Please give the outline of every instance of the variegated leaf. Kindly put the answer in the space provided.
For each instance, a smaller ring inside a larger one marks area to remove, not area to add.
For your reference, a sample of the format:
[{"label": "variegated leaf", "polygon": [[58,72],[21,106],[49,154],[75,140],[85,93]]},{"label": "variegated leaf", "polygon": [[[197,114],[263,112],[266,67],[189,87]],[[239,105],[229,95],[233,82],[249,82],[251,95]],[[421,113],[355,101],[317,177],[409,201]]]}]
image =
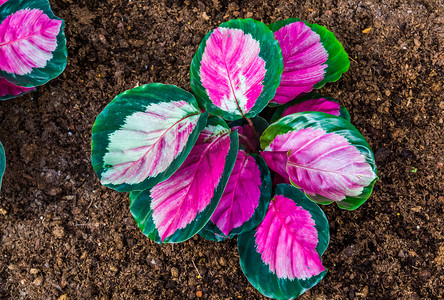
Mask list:
[{"label": "variegated leaf", "polygon": [[238,148],[238,138],[236,132],[231,132],[224,121],[215,117],[209,117],[207,126],[203,129],[189,155],[180,168],[168,179],[159,183],[149,190],[130,193],[131,204],[130,209],[139,227],[146,236],[159,243],[174,242],[180,242],[188,239],[198,232],[208,221],[215,209],[220,199],[234,165]]},{"label": "variegated leaf", "polygon": [[287,184],[281,184],[276,187],[275,198],[271,201],[264,219],[256,229],[250,232],[240,235],[238,239],[238,246],[242,270],[252,285],[266,296],[278,299],[294,299],[316,284],[325,276],[326,270],[323,266],[320,258],[327,247],[329,240],[329,231],[328,222],[322,210],[299,190]]},{"label": "variegated leaf", "polygon": [[175,86],[155,83],[138,87],[118,95],[98,116],[92,130],[92,164],[100,179],[102,184],[120,191],[143,190],[149,188],[171,176],[184,161],[197,139],[199,133],[205,125],[208,113],[201,113],[193,95]]},{"label": "variegated leaf", "polygon": [[280,85],[277,90],[274,99],[269,103],[274,104],[285,104],[301,94],[309,92],[314,88],[320,88],[327,82],[337,81],[343,73],[347,71],[350,63],[348,57],[341,44],[335,37],[333,33],[329,31],[324,27],[316,24],[310,24],[295,18],[290,18],[269,25],[280,45],[284,61],[284,68]]},{"label": "variegated leaf", "polygon": [[345,119],[321,112],[295,113],[282,118],[271,125],[263,134],[261,138],[262,156],[270,167],[282,176],[288,178],[296,186],[300,188],[313,200],[322,204],[337,202],[340,207],[346,209],[354,209],[360,206],[370,195],[377,177],[374,158],[369,146],[358,130]]},{"label": "variegated leaf", "polygon": [[236,19],[222,24],[217,28],[206,35],[193,59],[191,66],[191,86],[200,104],[210,113],[231,120],[239,119],[245,116],[250,118],[256,116],[268,103],[274,96],[276,88],[279,84],[283,66],[280,48],[272,33],[265,24],[251,19]]},{"label": "variegated leaf", "polygon": [[13,84],[24,87],[32,87],[44,84],[48,81],[58,76],[65,68],[67,61],[67,57],[66,42],[63,30],[64,26],[64,21],[54,15],[47,0],[19,0],[15,1],[7,1],[0,6],[0,76],[6,79]]},{"label": "variegated leaf", "polygon": [[252,154],[248,155],[244,150],[239,150],[237,156],[235,164],[222,197],[210,220],[199,234],[207,239],[219,241],[251,230],[256,227],[262,220],[271,198],[271,180],[269,171],[263,159],[258,154]]}]

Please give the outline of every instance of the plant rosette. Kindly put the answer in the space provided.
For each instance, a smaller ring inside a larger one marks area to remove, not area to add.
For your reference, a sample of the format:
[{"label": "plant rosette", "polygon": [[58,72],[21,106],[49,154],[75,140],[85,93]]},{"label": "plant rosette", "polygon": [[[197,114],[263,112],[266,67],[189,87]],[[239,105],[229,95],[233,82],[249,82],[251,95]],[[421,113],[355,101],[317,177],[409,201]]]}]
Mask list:
[{"label": "plant rosette", "polygon": [[[122,192],[129,191],[131,213],[142,232],[157,243],[173,243],[185,241],[196,234],[215,242],[237,237],[242,270],[252,285],[265,296],[277,299],[293,299],[318,283],[327,273],[321,259],[329,242],[328,220],[318,204],[336,203],[341,209],[352,210],[358,208],[369,198],[377,177],[373,153],[364,138],[351,123],[349,113],[337,100],[309,92],[330,82],[337,81],[349,67],[349,59],[340,42],[325,27],[294,19],[279,21],[268,26],[252,19],[235,19],[222,24],[204,37],[191,63],[190,75],[192,94],[175,86],[156,83],[144,85],[119,94],[98,116],[92,130],[92,164],[102,184]],[[270,124],[259,115],[268,106],[267,115],[274,111]]]}]

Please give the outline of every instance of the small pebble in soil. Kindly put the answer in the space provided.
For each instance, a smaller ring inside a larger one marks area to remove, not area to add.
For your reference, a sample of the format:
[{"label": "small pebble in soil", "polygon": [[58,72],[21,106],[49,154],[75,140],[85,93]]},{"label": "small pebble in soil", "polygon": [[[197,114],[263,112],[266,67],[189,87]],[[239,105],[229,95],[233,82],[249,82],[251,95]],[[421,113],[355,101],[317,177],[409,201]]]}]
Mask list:
[{"label": "small pebble in soil", "polygon": [[202,291],[197,291],[196,294],[197,297],[201,298],[202,296]]},{"label": "small pebble in soil", "polygon": [[117,272],[118,270],[115,266],[111,266],[110,269],[112,272]]},{"label": "small pebble in soil", "polygon": [[359,296],[364,297],[362,298],[367,298],[369,289],[368,286],[365,286],[361,292],[360,291]]},{"label": "small pebble in soil", "polygon": [[43,283],[43,277],[39,276],[41,277],[37,277],[33,282],[34,285],[39,286]]},{"label": "small pebble in soil", "polygon": [[49,191],[49,195],[51,196],[55,196],[61,193],[62,191],[62,189],[58,187],[54,188],[51,188]]},{"label": "small pebble in soil", "polygon": [[39,273],[39,270],[35,268],[31,268],[30,270],[30,274],[36,275],[35,274]]},{"label": "small pebble in soil", "polygon": [[226,261],[224,257],[220,257],[219,259],[219,263],[222,267],[226,266]]},{"label": "small pebble in soil", "polygon": [[348,246],[344,249],[344,251],[345,255],[349,257],[351,257],[353,255],[354,251],[354,245],[350,245]]},{"label": "small pebble in soil", "polygon": [[175,278],[179,277],[179,272],[177,268],[173,267],[172,266],[170,273],[171,271],[171,275],[174,279]]},{"label": "small pebble in soil", "polygon": [[160,260],[156,258],[154,258],[150,260],[149,263],[154,267],[157,269],[161,267],[162,264]]},{"label": "small pebble in soil", "polygon": [[431,275],[430,271],[426,270],[422,270],[420,273],[420,277],[424,280],[426,280],[430,278],[431,276]]},{"label": "small pebble in soil", "polygon": [[53,231],[53,235],[57,238],[62,238],[64,235],[64,229],[62,227],[56,226],[58,227],[55,227]]}]

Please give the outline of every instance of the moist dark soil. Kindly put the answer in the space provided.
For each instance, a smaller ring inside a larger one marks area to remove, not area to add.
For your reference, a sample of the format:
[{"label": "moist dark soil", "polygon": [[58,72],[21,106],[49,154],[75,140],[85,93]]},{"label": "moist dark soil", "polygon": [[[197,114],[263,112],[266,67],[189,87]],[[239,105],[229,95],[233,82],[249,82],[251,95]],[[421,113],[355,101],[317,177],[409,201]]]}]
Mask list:
[{"label": "moist dark soil", "polygon": [[338,82],[328,84],[319,92],[337,99],[349,110],[353,123],[364,135],[374,151],[380,178],[370,199],[356,211],[342,211],[334,205],[322,207],[330,222],[331,242],[322,260],[329,271],[323,281],[303,295],[300,299],[442,299],[444,292],[444,271],[443,208],[444,202],[443,69],[444,9],[441,1],[428,0],[416,1],[377,0],[357,1],[262,1],[258,0],[230,2],[222,0],[205,1],[53,0],[52,4],[55,14],[65,19],[69,57],[68,66],[61,76],[26,96],[0,103],[0,138],[6,150],[7,166],[0,196],[0,298],[17,299],[265,299],[248,282],[240,269],[236,240],[218,243],[206,241],[197,236],[181,244],[159,245],[146,238],[137,227],[130,213],[128,195],[101,186],[90,164],[91,128],[96,116],[119,93],[145,83],[158,82],[175,84],[189,91],[189,65],[201,40],[208,31],[233,18],[253,18],[268,23],[294,16],[327,26],[343,44],[352,61],[350,69]]}]

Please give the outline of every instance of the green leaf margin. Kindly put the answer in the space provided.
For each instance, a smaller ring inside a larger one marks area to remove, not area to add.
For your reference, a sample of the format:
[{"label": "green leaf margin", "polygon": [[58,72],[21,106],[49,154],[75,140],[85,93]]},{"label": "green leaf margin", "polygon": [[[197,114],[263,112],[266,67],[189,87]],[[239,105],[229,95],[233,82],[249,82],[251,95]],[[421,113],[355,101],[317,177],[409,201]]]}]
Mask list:
[{"label": "green leaf margin", "polygon": [[[374,173],[377,175],[377,169],[373,153],[365,139],[359,131],[348,121],[343,118],[321,112],[300,112],[283,117],[276,122],[272,124],[265,130],[260,139],[261,147],[263,150],[272,142],[277,135],[281,135],[291,131],[296,131],[310,127],[316,129],[322,129],[329,133],[336,133],[346,138],[350,144],[357,148],[361,155],[363,155],[366,161],[371,167]],[[336,202],[341,209],[353,210],[362,205],[371,195],[374,185],[378,178],[377,176],[368,186],[364,187],[363,191],[359,196],[353,197],[346,196],[346,199]],[[307,195],[307,197],[316,202],[325,205],[335,202],[319,195]]]},{"label": "green leaf margin", "polygon": [[[271,30],[262,22],[251,19],[234,19],[219,25],[222,27],[236,29],[240,29],[247,34],[251,34],[254,39],[260,42],[260,51],[259,55],[265,62],[266,73],[263,81],[264,87],[256,102],[250,111],[245,114],[245,117],[252,118],[261,112],[273,98],[280,83],[281,76],[283,69],[283,61],[281,49]],[[200,73],[201,62],[205,49],[207,40],[215,30],[211,30],[204,38],[201,42],[197,51],[193,58],[190,68],[190,75],[191,87],[199,103],[210,113],[214,115],[219,116],[229,121],[233,121],[241,118],[244,116],[225,111],[213,104],[201,82]]]},{"label": "green leaf margin", "polygon": [[[280,119],[284,113],[288,108],[300,103],[306,101],[314,99],[320,99],[322,98],[333,102],[340,103],[336,99],[329,97],[316,93],[311,93],[298,97],[291,101],[283,105],[280,105],[276,110],[272,116],[270,122],[273,123]],[[350,121],[350,115],[346,108],[341,105],[340,108],[340,117],[341,117],[349,121]]]},{"label": "green leaf margin", "polygon": [[6,165],[6,160],[5,151],[3,146],[1,142],[0,143],[0,188],[1,190],[1,185],[4,173],[5,173]]},{"label": "green leaf margin", "polygon": [[[240,263],[242,270],[249,281],[256,289],[264,295],[276,299],[291,299],[297,297],[318,283],[327,274],[327,269],[318,275],[305,280],[301,280],[296,278],[292,280],[279,278],[269,268],[263,261],[260,254],[257,252],[255,236],[256,229],[247,233],[240,235],[238,239],[238,249],[240,257]],[[304,193],[298,189],[288,184],[278,184],[275,191],[276,195],[281,195],[294,201],[296,204],[309,212],[315,222],[315,227],[318,232],[318,243],[315,249],[321,257],[328,246],[330,237],[328,221],[324,213],[318,205],[308,199]]]},{"label": "green leaf margin", "polygon": [[233,228],[227,236],[210,220],[199,233],[199,235],[208,240],[217,242],[232,238],[237,235],[250,231],[257,227],[263,220],[271,199],[272,185],[270,172],[263,158],[259,154],[251,153],[253,154],[246,154],[253,157],[261,173],[261,180],[259,204],[251,218],[241,225],[235,228]]},{"label": "green leaf margin", "polygon": [[41,68],[35,68],[28,74],[20,75],[0,70],[0,77],[3,77],[13,84],[24,87],[33,87],[42,85],[59,76],[64,70],[67,64],[67,55],[66,38],[64,32],[64,28],[65,24],[64,20],[54,15],[51,9],[49,1],[45,0],[9,0],[0,6],[0,23],[4,21],[8,16],[16,12],[16,11],[28,8],[31,9],[38,9],[43,11],[51,19],[61,20],[62,22],[59,33],[57,36],[57,48],[52,52],[53,56],[47,63],[45,67]]},{"label": "green leaf margin", "polygon": [[340,79],[343,73],[347,72],[350,65],[350,61],[347,54],[342,45],[331,31],[330,31],[325,27],[317,24],[313,24],[303,21],[298,18],[290,18],[285,20],[281,20],[267,26],[274,32],[287,25],[296,22],[303,22],[320,36],[320,42],[326,50],[328,54],[328,59],[324,64],[328,64],[323,80],[315,84],[314,88],[318,89],[324,86],[328,82],[334,82]]},{"label": "green leaf margin", "polygon": [[[182,242],[190,238],[200,231],[207,223],[211,217],[219,202],[235,163],[238,149],[238,136],[236,131],[232,132],[228,132],[230,140],[230,148],[226,160],[222,176],[212,198],[210,203],[202,212],[198,213],[195,220],[182,229],[177,230],[174,234],[166,238],[162,242],[152,216],[153,212],[151,208],[151,203],[150,190],[130,192],[130,210],[139,228],[141,229],[142,233],[157,243],[177,243]],[[223,121],[228,130],[228,127],[222,119],[214,117],[210,117],[208,120],[208,125],[221,125]]]},{"label": "green leaf margin", "polygon": [[146,108],[149,104],[162,102],[167,103],[182,100],[190,104],[196,108],[196,114],[200,114],[198,122],[181,153],[177,156],[166,170],[154,177],[149,177],[140,183],[134,184],[107,184],[105,185],[120,192],[145,190],[170,177],[180,166],[185,160],[195,143],[201,130],[204,128],[208,117],[208,113],[201,113],[196,100],[192,94],[174,85],[167,85],[159,83],[151,83],[128,90],[116,96],[103,110],[97,117],[92,129],[91,154],[91,160],[93,168],[100,180],[106,169],[104,159],[109,143],[109,135],[118,130],[125,124],[125,120],[129,115]]},{"label": "green leaf margin", "polygon": [[[8,94],[3,96],[0,96],[0,101],[5,101],[11,99],[12,99],[23,96],[27,94],[35,91],[36,89],[35,87],[34,89],[26,92],[24,92],[18,95],[12,95]],[[4,79],[6,80],[5,77]]]}]

